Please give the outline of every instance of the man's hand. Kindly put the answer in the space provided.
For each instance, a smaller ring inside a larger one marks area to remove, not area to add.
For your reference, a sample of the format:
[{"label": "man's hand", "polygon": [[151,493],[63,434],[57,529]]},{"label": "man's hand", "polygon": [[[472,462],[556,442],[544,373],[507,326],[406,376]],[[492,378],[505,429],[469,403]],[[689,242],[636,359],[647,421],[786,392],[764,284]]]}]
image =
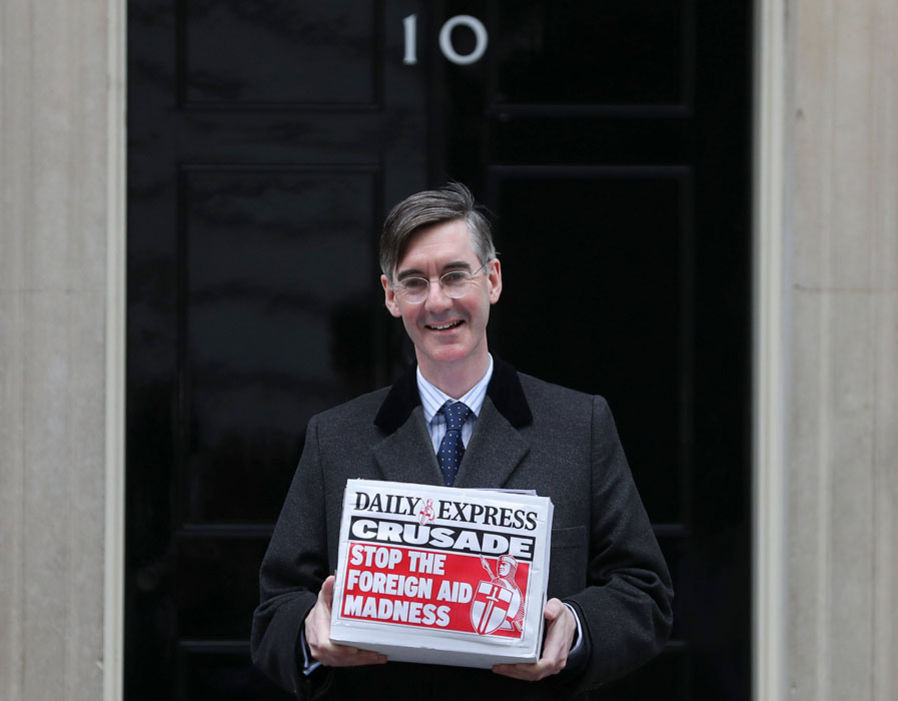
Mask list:
[{"label": "man's hand", "polygon": [[577,628],[577,624],[571,611],[557,597],[547,601],[544,611],[547,627],[541,658],[535,663],[501,664],[492,667],[492,671],[498,674],[526,681],[537,681],[560,672],[566,665],[567,659]]},{"label": "man's hand", "polygon": [[317,601],[305,619],[305,638],[314,659],[325,665],[334,667],[355,666],[387,663],[386,655],[349,646],[332,643],[329,638],[335,576],[331,575],[323,582]]}]

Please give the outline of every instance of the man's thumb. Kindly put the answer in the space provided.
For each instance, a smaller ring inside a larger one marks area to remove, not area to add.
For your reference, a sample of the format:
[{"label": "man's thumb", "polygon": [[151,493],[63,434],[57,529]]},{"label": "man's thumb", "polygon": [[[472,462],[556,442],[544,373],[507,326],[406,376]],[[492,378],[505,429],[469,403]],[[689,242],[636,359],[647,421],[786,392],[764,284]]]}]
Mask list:
[{"label": "man's thumb", "polygon": [[335,575],[331,575],[322,583],[321,594],[322,601],[329,609],[332,605],[333,599],[333,594],[335,579]]}]

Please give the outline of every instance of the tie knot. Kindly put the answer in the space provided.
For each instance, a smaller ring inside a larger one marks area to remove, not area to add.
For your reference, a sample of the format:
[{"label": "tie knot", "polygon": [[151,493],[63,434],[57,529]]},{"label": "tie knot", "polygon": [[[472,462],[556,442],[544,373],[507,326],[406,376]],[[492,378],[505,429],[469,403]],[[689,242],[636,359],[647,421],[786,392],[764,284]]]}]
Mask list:
[{"label": "tie knot", "polygon": [[469,407],[461,402],[453,402],[447,401],[440,409],[446,419],[448,431],[460,430],[471,411]]}]

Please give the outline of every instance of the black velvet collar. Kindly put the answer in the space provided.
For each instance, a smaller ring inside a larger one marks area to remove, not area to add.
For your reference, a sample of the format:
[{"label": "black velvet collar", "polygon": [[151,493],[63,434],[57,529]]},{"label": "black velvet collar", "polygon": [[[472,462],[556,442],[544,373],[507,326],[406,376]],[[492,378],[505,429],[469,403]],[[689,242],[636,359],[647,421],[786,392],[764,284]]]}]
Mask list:
[{"label": "black velvet collar", "polygon": [[[493,374],[487,389],[487,395],[501,414],[517,429],[532,423],[532,415],[516,371],[512,366],[493,355],[494,363]],[[386,433],[391,433],[403,425],[414,408],[421,403],[417,385],[415,366],[411,365],[391,388],[373,422]]]}]

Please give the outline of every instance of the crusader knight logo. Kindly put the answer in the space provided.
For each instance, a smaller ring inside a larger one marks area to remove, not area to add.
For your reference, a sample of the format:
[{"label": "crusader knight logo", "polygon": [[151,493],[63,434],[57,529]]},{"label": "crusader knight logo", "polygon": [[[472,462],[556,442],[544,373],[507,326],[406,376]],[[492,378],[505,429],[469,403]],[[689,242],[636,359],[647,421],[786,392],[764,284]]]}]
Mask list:
[{"label": "crusader knight logo", "polygon": [[418,520],[421,525],[426,525],[435,522],[435,511],[433,505],[433,501],[431,498],[427,498],[424,504],[420,509],[418,513]]},{"label": "crusader knight logo", "polygon": [[476,588],[470,610],[470,618],[475,631],[480,635],[488,635],[500,630],[513,630],[520,633],[523,629],[524,609],[525,602],[520,590],[515,581],[515,575],[518,565],[517,560],[509,555],[499,556],[496,565],[496,574],[494,575],[486,559],[480,555],[481,564],[490,579],[480,581]]}]

